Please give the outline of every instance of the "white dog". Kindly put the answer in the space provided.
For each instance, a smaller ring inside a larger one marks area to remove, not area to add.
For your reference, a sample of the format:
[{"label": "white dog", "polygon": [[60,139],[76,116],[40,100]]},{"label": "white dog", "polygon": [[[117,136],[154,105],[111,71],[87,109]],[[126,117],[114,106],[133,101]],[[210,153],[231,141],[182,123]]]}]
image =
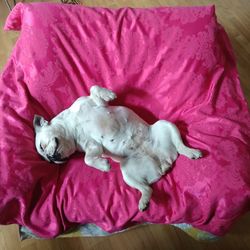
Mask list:
[{"label": "white dog", "polygon": [[58,164],[62,163],[72,154],[76,151],[85,152],[85,163],[88,165],[103,171],[109,171],[110,167],[108,160],[103,157],[109,157],[116,161],[120,162],[124,181],[130,186],[137,189],[141,192],[141,198],[139,202],[139,209],[142,211],[146,209],[150,199],[152,191],[149,185],[155,182],[161,178],[171,166],[172,163],[177,159],[178,153],[186,156],[191,159],[199,159],[202,155],[199,150],[190,148],[184,145],[179,132],[175,125],[169,122],[163,120],[157,121],[154,125],[149,125],[131,110],[125,107],[119,106],[107,106],[107,102],[116,98],[116,94],[107,89],[96,86],[90,88],[90,96],[85,97],[81,97],[74,102],[72,106],[62,112],[49,122],[42,117],[35,115],[33,122],[36,134],[35,143],[38,153],[47,160]]}]

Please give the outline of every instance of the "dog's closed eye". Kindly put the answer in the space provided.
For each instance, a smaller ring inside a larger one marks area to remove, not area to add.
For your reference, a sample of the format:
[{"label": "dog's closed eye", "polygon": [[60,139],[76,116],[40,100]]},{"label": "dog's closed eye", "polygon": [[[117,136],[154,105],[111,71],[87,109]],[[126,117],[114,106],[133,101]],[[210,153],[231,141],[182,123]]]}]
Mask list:
[{"label": "dog's closed eye", "polygon": [[57,137],[55,137],[55,141],[58,148],[59,141]]},{"label": "dog's closed eye", "polygon": [[43,152],[44,150],[44,149],[42,145],[40,143],[40,148]]},{"label": "dog's closed eye", "polygon": [[55,149],[54,154],[55,154],[59,146],[59,141],[57,137],[55,137],[56,146]]}]

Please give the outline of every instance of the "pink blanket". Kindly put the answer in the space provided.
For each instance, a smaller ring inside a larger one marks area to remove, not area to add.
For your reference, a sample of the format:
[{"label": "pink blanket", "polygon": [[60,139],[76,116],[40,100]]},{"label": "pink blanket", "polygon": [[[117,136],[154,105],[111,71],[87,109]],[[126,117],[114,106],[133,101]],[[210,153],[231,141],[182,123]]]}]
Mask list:
[{"label": "pink blanket", "polygon": [[[42,237],[52,237],[79,223],[94,223],[110,233],[141,222],[164,223],[187,223],[216,235],[223,235],[235,219],[250,209],[250,118],[246,102],[242,93],[232,49],[226,34],[221,26],[217,23],[214,6],[181,8],[171,7],[140,9],[125,8],[119,9],[92,8],[58,4],[38,3],[34,4],[18,4],[10,14],[5,25],[5,30],[21,30],[19,38],[1,77],[0,92],[0,224],[17,223],[28,227],[36,234]],[[90,87],[95,84],[110,88],[118,94],[118,100],[112,104],[129,106],[150,124],[159,119],[167,119],[177,124],[187,145],[203,150],[204,158],[194,162],[180,155],[170,172],[152,186],[154,190],[149,209],[143,213],[138,211],[139,192],[126,185],[122,178],[119,165],[113,162],[111,172],[105,173],[84,165],[83,155],[75,154],[68,163],[62,166],[53,165],[40,159],[34,147],[34,135],[32,121],[35,113],[50,119],[67,107],[80,96],[87,95]]]}]

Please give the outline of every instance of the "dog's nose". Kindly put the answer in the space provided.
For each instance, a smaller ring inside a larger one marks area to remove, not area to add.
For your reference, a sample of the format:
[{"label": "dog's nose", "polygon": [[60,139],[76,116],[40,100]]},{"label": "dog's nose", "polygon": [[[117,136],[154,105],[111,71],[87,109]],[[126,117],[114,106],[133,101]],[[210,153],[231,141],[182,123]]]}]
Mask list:
[{"label": "dog's nose", "polygon": [[61,159],[61,154],[59,153],[55,153],[53,156],[47,155],[47,157],[50,161],[54,162],[55,161],[60,161]]}]

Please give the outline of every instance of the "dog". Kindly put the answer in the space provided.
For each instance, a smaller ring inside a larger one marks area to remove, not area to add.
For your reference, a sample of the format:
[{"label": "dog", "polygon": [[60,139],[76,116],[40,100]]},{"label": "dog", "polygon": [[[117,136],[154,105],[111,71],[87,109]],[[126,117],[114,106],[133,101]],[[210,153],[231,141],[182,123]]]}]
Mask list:
[{"label": "dog", "polygon": [[122,106],[108,106],[108,102],[116,99],[116,94],[110,90],[97,86],[92,86],[90,90],[90,95],[85,97],[80,97],[67,109],[61,112],[49,122],[41,116],[35,114],[33,122],[35,133],[35,144],[37,152],[46,160],[58,164],[64,163],[75,151],[85,152],[84,160],[87,165],[102,171],[109,171],[110,167],[108,157],[120,163],[124,181],[130,186],[140,191],[141,195],[138,206],[140,211],[144,211],[148,206],[152,192],[150,185],[160,179],[169,169],[179,154],[183,155],[191,159],[197,159],[203,156],[201,151],[196,149],[190,148],[184,145],[177,127],[172,123],[161,119],[152,125],[148,124],[130,109]]}]

